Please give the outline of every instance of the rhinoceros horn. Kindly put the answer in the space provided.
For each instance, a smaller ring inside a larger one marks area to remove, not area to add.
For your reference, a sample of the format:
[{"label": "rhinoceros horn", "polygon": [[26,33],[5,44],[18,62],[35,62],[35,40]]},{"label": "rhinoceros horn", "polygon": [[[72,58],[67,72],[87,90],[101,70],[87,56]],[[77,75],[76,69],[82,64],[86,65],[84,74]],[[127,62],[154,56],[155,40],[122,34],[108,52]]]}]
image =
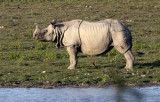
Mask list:
[{"label": "rhinoceros horn", "polygon": [[39,32],[41,30],[38,24],[36,23],[35,22],[36,27],[35,32]]},{"label": "rhinoceros horn", "polygon": [[36,25],[36,28],[33,34],[33,37],[35,40],[36,36],[38,36],[39,32],[40,34],[41,29],[40,29],[38,24],[37,23],[33,23]]}]

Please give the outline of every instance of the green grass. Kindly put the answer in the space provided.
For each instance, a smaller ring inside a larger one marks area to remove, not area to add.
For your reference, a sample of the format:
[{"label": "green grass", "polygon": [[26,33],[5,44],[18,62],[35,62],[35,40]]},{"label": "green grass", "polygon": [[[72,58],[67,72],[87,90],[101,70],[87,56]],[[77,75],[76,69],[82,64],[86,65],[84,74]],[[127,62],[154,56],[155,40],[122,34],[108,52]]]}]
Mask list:
[{"label": "green grass", "polygon": [[[160,10],[160,1],[156,0],[124,0],[126,1],[118,0],[48,0],[0,0],[0,46],[0,86],[3,87],[19,86],[24,87],[45,87],[68,86],[70,85],[75,86],[85,86],[89,85],[100,86],[114,84],[140,85],[160,84],[160,29],[160,13],[158,13]],[[32,34],[35,28],[34,23],[39,23],[41,28],[47,27],[53,18],[56,18],[58,22],[66,21],[74,19],[81,19],[91,21],[96,21],[108,18],[112,18],[121,20],[127,27],[131,30],[133,38],[133,52],[136,58],[135,63],[135,67],[133,71],[127,71],[123,69],[125,65],[125,60],[123,55],[114,50],[102,56],[94,56],[92,61],[90,60],[88,55],[78,54],[79,60],[76,70],[68,70],[67,68],[69,65],[69,56],[65,48],[56,49],[54,43],[42,42],[35,41],[32,37]],[[93,67],[93,62],[96,64],[97,68]]]}]

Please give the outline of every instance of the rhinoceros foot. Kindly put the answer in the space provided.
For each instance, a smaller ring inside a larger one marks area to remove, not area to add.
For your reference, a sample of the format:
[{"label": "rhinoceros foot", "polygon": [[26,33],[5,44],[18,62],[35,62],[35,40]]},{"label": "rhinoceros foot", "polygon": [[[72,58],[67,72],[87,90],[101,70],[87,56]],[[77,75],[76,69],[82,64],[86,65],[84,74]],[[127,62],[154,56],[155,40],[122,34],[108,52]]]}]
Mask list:
[{"label": "rhinoceros foot", "polygon": [[69,66],[68,69],[72,70],[77,69],[73,66]]},{"label": "rhinoceros foot", "polygon": [[134,68],[126,67],[124,68],[128,71],[132,71],[133,69]]}]

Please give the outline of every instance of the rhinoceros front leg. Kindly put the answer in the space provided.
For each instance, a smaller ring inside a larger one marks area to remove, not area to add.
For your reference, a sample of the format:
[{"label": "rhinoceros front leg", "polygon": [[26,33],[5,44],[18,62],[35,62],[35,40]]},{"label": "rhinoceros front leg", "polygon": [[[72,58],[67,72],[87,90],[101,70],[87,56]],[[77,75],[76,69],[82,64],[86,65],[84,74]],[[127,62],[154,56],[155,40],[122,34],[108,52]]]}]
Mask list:
[{"label": "rhinoceros front leg", "polygon": [[73,47],[67,47],[67,50],[70,57],[70,67],[69,65],[68,69],[75,69],[77,64],[77,49]]},{"label": "rhinoceros front leg", "polygon": [[133,66],[135,58],[131,50],[131,49],[127,51],[124,55],[126,60],[126,65],[125,67],[128,71],[128,69],[131,70],[133,69]]}]

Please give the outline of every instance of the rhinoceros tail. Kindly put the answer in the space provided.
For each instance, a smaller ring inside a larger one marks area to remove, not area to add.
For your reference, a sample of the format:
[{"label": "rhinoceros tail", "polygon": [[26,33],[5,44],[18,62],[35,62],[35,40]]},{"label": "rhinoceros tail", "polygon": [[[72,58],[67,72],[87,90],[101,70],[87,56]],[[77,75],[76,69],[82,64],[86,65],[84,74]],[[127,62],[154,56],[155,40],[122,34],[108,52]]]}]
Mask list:
[{"label": "rhinoceros tail", "polygon": [[110,27],[110,31],[113,41],[113,45],[117,51],[118,50],[120,53],[124,53],[126,52],[130,49],[132,48],[132,38],[130,30],[123,24],[119,21],[117,20],[115,20],[111,22]]}]

